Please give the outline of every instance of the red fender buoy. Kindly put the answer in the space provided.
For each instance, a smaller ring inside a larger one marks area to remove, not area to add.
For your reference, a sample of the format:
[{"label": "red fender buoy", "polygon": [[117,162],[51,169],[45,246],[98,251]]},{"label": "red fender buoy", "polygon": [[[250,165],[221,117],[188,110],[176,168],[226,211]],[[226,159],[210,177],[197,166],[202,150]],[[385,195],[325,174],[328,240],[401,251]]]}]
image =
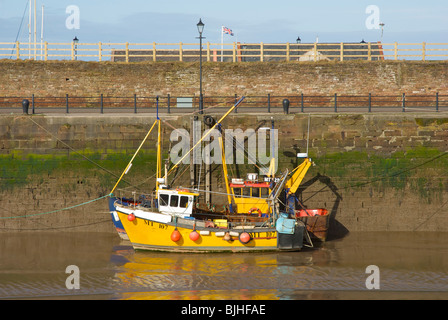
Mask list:
[{"label": "red fender buoy", "polygon": [[199,238],[200,237],[199,233],[195,230],[194,229],[191,233],[190,231],[189,238],[193,241],[197,241]]},{"label": "red fender buoy", "polygon": [[134,217],[136,216],[132,213],[128,215],[127,218],[128,220],[132,222],[133,221],[134,221],[136,217]]},{"label": "red fender buoy", "polygon": [[176,229],[172,232],[171,236],[171,240],[174,242],[176,242],[180,240],[181,236],[180,232]]},{"label": "red fender buoy", "polygon": [[239,235],[239,240],[242,244],[246,244],[250,242],[252,238],[251,237],[249,233],[245,232],[244,232]]}]

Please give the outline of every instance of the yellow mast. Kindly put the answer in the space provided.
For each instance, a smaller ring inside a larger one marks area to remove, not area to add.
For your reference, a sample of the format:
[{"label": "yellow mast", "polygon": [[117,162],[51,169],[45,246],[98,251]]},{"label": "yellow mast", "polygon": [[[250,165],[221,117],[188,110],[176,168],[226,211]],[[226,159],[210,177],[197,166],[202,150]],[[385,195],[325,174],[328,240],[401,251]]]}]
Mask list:
[{"label": "yellow mast", "polygon": [[110,194],[113,194],[114,191],[117,187],[119,183],[125,174],[127,174],[130,169],[132,165],[132,161],[133,161],[137,154],[140,150],[144,143],[147,139],[157,122],[156,120],[152,126],[143,140],[135,153],[130,161],[121,175],[119,179],[111,191]]}]

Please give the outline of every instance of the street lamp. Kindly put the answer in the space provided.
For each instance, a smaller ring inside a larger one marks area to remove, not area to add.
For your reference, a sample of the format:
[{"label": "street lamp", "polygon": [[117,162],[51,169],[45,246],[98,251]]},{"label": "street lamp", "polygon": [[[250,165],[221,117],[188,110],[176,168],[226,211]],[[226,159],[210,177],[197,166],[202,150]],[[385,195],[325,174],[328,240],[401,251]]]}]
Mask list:
[{"label": "street lamp", "polygon": [[202,35],[204,28],[204,24],[201,19],[200,19],[198,23],[197,22],[198,33],[199,31],[200,49],[200,88],[199,107],[199,114],[203,114],[203,103],[202,84],[202,39],[203,39]]},{"label": "street lamp", "polygon": [[297,45],[298,44],[301,43],[301,38],[298,36],[296,40]]},{"label": "street lamp", "polygon": [[74,50],[75,60],[77,60],[77,45],[79,41],[79,40],[75,35],[75,38],[73,40],[74,46]]}]

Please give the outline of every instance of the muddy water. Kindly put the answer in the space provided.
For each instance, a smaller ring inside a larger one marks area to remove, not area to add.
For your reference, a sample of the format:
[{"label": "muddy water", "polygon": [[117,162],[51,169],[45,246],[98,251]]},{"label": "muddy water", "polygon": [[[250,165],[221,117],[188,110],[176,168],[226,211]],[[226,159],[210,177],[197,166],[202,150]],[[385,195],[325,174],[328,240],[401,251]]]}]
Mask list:
[{"label": "muddy water", "polygon": [[[87,233],[0,233],[0,299],[221,299],[226,300],[239,299],[448,299],[448,233],[391,233],[369,232],[364,233],[351,233],[341,239],[329,241],[320,247],[292,253],[234,254],[183,254],[136,252],[125,242],[120,241],[115,234]],[[378,283],[379,289],[366,289],[366,279],[374,274],[366,273],[366,268],[371,265],[377,266],[379,277],[369,283]],[[70,265],[78,266],[79,270],[79,289],[68,289],[66,283],[73,285],[75,273],[65,270]]]}]

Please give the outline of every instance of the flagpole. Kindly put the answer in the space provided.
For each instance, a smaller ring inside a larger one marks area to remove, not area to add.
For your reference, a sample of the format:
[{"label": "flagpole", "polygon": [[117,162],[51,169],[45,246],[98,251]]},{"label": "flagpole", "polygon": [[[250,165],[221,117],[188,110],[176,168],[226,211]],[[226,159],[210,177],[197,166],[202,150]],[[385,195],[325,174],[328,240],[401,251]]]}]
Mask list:
[{"label": "flagpole", "polygon": [[223,62],[223,44],[224,26],[222,26],[221,31],[221,62]]}]

